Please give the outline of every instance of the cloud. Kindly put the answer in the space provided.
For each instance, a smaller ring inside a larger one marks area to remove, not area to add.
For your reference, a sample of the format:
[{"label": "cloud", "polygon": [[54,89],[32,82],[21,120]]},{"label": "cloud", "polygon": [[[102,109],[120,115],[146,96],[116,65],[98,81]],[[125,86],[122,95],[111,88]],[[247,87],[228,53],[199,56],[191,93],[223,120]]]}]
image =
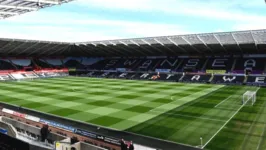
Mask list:
[{"label": "cloud", "polygon": [[244,24],[239,23],[237,24],[235,24],[232,28],[235,30],[254,30],[265,29],[266,25],[266,23],[242,23]]},{"label": "cloud", "polygon": [[[163,0],[165,1],[157,0],[111,0],[78,0],[77,4],[88,7],[90,6],[97,7],[114,11],[126,11],[138,13],[143,13],[147,14],[156,13],[161,13],[165,15],[168,15],[180,17],[181,14],[189,19],[194,17],[202,19],[208,20],[210,25],[214,23],[222,25],[227,25],[227,28],[218,27],[219,29],[213,31],[220,31],[243,30],[249,30],[262,29],[266,27],[266,13],[260,13],[265,11],[265,2],[262,0],[225,0],[221,1],[215,0],[204,0],[206,1],[198,0]],[[200,26],[201,22],[196,22],[192,26],[190,23],[189,27]],[[206,31],[209,32],[214,32],[212,31]],[[182,21],[179,22],[182,24]]]},{"label": "cloud", "polygon": [[[189,33],[185,29],[180,26],[174,25],[174,24],[154,23],[135,21],[109,20],[91,18],[90,20],[82,19],[78,19],[74,20],[72,17],[63,19],[59,22],[55,23],[57,25],[53,25],[52,22],[56,22],[57,18],[53,18],[51,17],[46,23],[44,19],[42,23],[36,25],[35,23],[39,23],[38,20],[28,20],[27,25],[13,26],[5,27],[0,29],[1,34],[0,36],[4,37],[33,39],[54,41],[75,42],[95,41],[100,40],[104,40],[117,39],[137,37],[156,36],[171,35],[178,34],[182,34]],[[16,23],[22,23],[25,21],[13,19],[12,18],[11,22]],[[16,34],[13,34],[15,30]],[[1,29],[3,30],[1,33]],[[82,25],[82,27],[79,26]]]},{"label": "cloud", "polygon": [[[255,12],[251,13],[243,8],[260,9],[264,4],[263,0],[223,0],[222,2],[217,0],[130,0],[78,0],[55,8],[56,10],[45,9],[37,12],[33,12],[4,20],[0,26],[0,36],[3,37],[15,38],[59,41],[76,42],[131,38],[170,35],[175,35],[193,33],[202,31],[206,32],[236,30],[257,29],[266,28],[266,14]],[[104,15],[109,12],[114,12],[119,15],[127,13],[138,15],[144,15],[148,18],[153,19],[133,19],[129,17],[120,18],[115,16],[108,18]],[[105,10],[101,13],[97,13],[88,11],[80,12],[84,6],[87,10],[94,9]],[[156,18],[157,13],[169,18],[159,22]],[[214,26],[212,30],[201,24],[206,24],[201,21],[208,21],[209,26]],[[184,23],[182,19],[189,19],[188,23]],[[70,12],[70,10],[77,10],[77,12]],[[181,20],[179,16],[183,16]],[[197,18],[197,21],[192,20]],[[218,23],[222,26],[217,26]]]},{"label": "cloud", "polygon": [[115,9],[132,10],[148,10],[150,9],[152,5],[149,4],[153,3],[151,2],[156,0],[154,0],[79,0],[75,2],[76,5],[87,6],[102,7],[100,8]]},{"label": "cloud", "polygon": [[248,13],[244,10],[239,8],[241,6],[250,8],[259,7],[266,4],[261,0],[260,1],[256,0],[248,1],[250,0],[223,0],[222,2],[217,0],[207,0],[203,1],[195,0],[163,0],[165,1],[159,0],[80,0],[75,4],[91,7],[91,6],[113,10],[125,10],[137,12],[148,12],[150,13],[155,12],[159,12],[174,15],[172,14],[179,15],[184,15],[188,16],[201,17],[218,20],[243,21],[249,21],[266,20],[266,16],[256,14]]},{"label": "cloud", "polygon": [[[41,11],[11,18],[4,21],[5,25],[0,24],[0,28],[5,31],[0,36],[5,37],[35,39],[39,40],[60,41],[66,41],[81,42],[88,41],[107,40],[114,39],[131,38],[151,36],[155,36],[172,35],[189,33],[184,26],[174,24],[164,23],[159,23],[144,21],[138,21],[115,19],[105,19],[98,17],[97,18],[92,15],[85,15],[76,13],[66,12],[57,12],[57,13]],[[15,30],[16,34],[13,34]]]},{"label": "cloud", "polygon": [[[23,26],[21,27],[16,29],[16,32],[15,32],[11,30],[7,30],[0,28],[0,33],[1,31],[0,37],[3,38],[10,38],[34,40],[56,41],[59,42],[78,42],[83,41],[98,40],[111,39],[118,38],[120,37],[100,33],[96,32],[79,31],[74,29],[69,28],[65,28],[63,29],[59,27],[37,26],[31,27]],[[23,31],[27,30],[27,32]]]}]

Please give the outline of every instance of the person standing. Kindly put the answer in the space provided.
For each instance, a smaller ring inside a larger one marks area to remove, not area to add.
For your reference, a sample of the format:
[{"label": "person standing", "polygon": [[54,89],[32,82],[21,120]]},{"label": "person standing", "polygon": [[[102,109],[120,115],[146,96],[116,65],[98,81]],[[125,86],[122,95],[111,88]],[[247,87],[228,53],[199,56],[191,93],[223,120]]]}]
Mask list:
[{"label": "person standing", "polygon": [[47,140],[48,135],[50,132],[48,124],[44,124],[40,131],[41,137],[41,141],[44,142],[46,141],[44,140]]},{"label": "person standing", "polygon": [[131,141],[129,146],[129,150],[134,150],[134,146],[132,141]]},{"label": "person standing", "polygon": [[126,147],[126,143],[125,143],[124,139],[121,139],[120,145],[121,149],[122,150],[126,150],[125,147]]}]

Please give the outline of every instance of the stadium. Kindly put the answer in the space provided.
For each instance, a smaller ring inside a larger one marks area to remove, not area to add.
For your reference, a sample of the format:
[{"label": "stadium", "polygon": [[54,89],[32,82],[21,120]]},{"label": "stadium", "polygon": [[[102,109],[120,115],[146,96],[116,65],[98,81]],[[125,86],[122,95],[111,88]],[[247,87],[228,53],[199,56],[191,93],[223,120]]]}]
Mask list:
[{"label": "stadium", "polygon": [[[66,42],[0,38],[0,98],[0,148],[4,149],[37,150],[55,149],[66,150],[70,149],[83,150],[122,150],[126,149],[145,150],[227,150],[231,149],[262,150],[266,149],[266,138],[265,134],[266,122],[266,74],[266,30],[247,30],[243,31],[221,32],[138,38],[119,39],[84,42]],[[0,18],[3,19],[57,5],[72,2],[71,0],[54,1],[50,0],[22,0],[21,3],[12,0],[10,1],[0,2]],[[132,140],[134,148],[129,148]]]}]

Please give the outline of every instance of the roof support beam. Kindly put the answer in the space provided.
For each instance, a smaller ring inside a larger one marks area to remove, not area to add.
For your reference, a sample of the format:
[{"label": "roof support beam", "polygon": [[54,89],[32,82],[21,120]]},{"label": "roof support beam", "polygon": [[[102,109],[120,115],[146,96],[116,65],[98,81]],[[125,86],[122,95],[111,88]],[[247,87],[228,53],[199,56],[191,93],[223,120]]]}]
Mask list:
[{"label": "roof support beam", "polygon": [[180,37],[185,41],[195,50],[199,53],[201,53],[198,49],[194,47],[191,43],[182,36]]},{"label": "roof support beam", "polygon": [[87,54],[89,56],[96,56],[98,53],[92,50],[93,49],[89,46],[86,45],[88,44],[83,43],[85,44],[80,44],[77,46],[76,44],[76,48],[77,47],[81,50],[79,51],[83,51],[83,53]]},{"label": "roof support beam", "polygon": [[[138,44],[139,47],[145,50],[151,54],[152,56],[153,54],[153,52],[145,47]],[[140,40],[142,41],[150,46],[151,46],[149,42],[148,44],[146,41]],[[133,41],[132,40],[132,42],[133,42]]]},{"label": "roof support beam", "polygon": [[10,41],[0,48],[0,50],[5,50],[5,48],[7,48],[10,44],[14,42],[14,40]]},{"label": "roof support beam", "polygon": [[175,51],[165,46],[165,45],[155,38],[154,39],[154,40],[164,47],[170,51],[175,54],[177,54]]},{"label": "roof support beam", "polygon": [[41,49],[46,48],[44,47],[51,46],[49,45],[53,43],[50,43],[48,45],[48,43],[30,52],[28,55],[32,55],[33,54]]},{"label": "roof support beam", "polygon": [[56,49],[58,50],[54,50],[53,52],[47,54],[48,56],[52,56],[50,55],[58,53],[60,54],[65,50],[67,49],[69,45],[65,45],[67,46],[61,46],[63,47]]},{"label": "roof support beam", "polygon": [[0,4],[0,8],[6,8],[15,9],[26,10],[30,10],[35,11],[39,9],[37,8],[32,7],[18,6],[4,5]]},{"label": "roof support beam", "polygon": [[136,46],[141,46],[139,44],[132,40],[129,41],[132,42],[132,43],[138,45]]},{"label": "roof support beam", "polygon": [[237,40],[235,39],[234,34],[231,33],[231,34],[233,38],[237,44],[243,55],[243,51],[239,44]]},{"label": "roof support beam", "polygon": [[[99,56],[102,52],[102,50],[98,51],[100,50],[96,50],[95,46],[93,45],[94,46],[90,46],[93,44],[89,43],[90,44],[83,43],[85,44],[80,44],[78,47],[90,56]],[[104,56],[106,55],[101,55]]]},{"label": "roof support beam", "polygon": [[[102,49],[106,50],[106,48],[112,49],[114,51],[111,51],[115,54],[118,54],[116,53],[121,54],[123,55],[124,53],[118,50],[108,46],[108,45],[103,42],[98,43],[101,44],[105,46],[106,47],[101,46]],[[107,51],[108,51],[108,50],[107,49]]]},{"label": "roof support beam", "polygon": [[120,49],[116,47],[112,47],[110,46],[105,44],[106,46],[102,48],[109,50],[107,49],[111,49],[114,54],[115,57],[116,54],[120,54],[121,56],[126,55],[127,55],[125,51],[121,50],[123,51],[119,50]]},{"label": "roof support beam", "polygon": [[[106,49],[101,46],[100,46],[95,43],[90,43],[88,44],[94,45],[93,50],[91,51],[98,53],[100,55],[107,56],[108,55],[112,55],[114,52],[106,50]],[[86,45],[86,47],[91,47],[87,45]]]},{"label": "roof support beam", "polygon": [[250,33],[254,41],[255,46],[257,50],[258,53],[259,51],[256,40],[255,39],[251,30]]},{"label": "roof support beam", "polygon": [[107,45],[103,43],[99,43],[98,45],[97,43],[96,49],[100,48],[104,53],[108,53],[112,56],[118,55],[121,56],[124,54],[114,49],[107,46]]},{"label": "roof support beam", "polygon": [[102,56],[100,55],[104,56],[108,56],[110,54],[114,54],[112,53],[113,52],[107,51],[101,47],[94,43],[92,43],[84,45],[84,48],[87,50],[92,51],[90,52],[95,53],[99,56]]},{"label": "roof support beam", "polygon": [[23,42],[25,43],[22,43],[18,45],[12,49],[7,52],[7,54],[9,54],[13,52],[19,48],[20,47],[24,45],[28,44],[28,42]]},{"label": "roof support beam", "polygon": [[140,53],[144,56],[148,54],[143,52],[144,51],[138,50],[136,49],[129,46],[129,45],[122,41],[118,41],[121,43],[126,46],[126,47],[135,51],[136,52]]},{"label": "roof support beam", "polygon": [[150,43],[143,39],[142,41],[146,43],[151,47],[157,51],[165,55],[166,55],[164,52],[156,47],[152,46]]},{"label": "roof support beam", "polygon": [[201,39],[198,35],[197,35],[196,35],[199,40],[212,52],[214,51]]},{"label": "roof support beam", "polygon": [[178,45],[178,44],[168,37],[166,38],[176,46],[182,50],[183,52],[187,53],[187,51],[183,48]]},{"label": "roof support beam", "polygon": [[54,1],[48,0],[25,0],[23,1],[34,2],[39,3],[52,4],[57,4],[55,5],[60,4],[59,0]]},{"label": "roof support beam", "polygon": [[98,53],[91,50],[91,47],[88,46],[84,44],[82,45],[77,46],[77,48],[88,56],[92,57],[93,56],[98,56]]},{"label": "roof support beam", "polygon": [[38,55],[41,55],[46,53],[51,50],[56,48],[57,47],[62,45],[59,44],[57,45],[53,45],[55,46],[50,47],[47,49],[43,51],[38,53]]},{"label": "roof support beam", "polygon": [[131,42],[139,47],[149,53],[149,55],[152,54],[149,50],[145,48],[140,46],[139,44],[132,40],[129,41]]},{"label": "roof support beam", "polygon": [[19,15],[19,13],[13,12],[0,11],[0,14],[7,15]]},{"label": "roof support beam", "polygon": [[218,41],[221,46],[225,51],[226,52],[228,52],[226,48],[225,48],[221,42],[216,36],[214,33],[213,35],[217,41]]},{"label": "roof support beam", "polygon": [[114,46],[115,46],[124,51],[129,53],[133,54],[133,52],[123,47],[119,46],[118,46],[114,43],[111,41],[108,42],[113,45]]},{"label": "roof support beam", "polygon": [[41,43],[39,42],[35,42],[37,43],[33,44],[22,51],[17,54],[19,55],[25,52],[30,49],[31,49],[37,45]]},{"label": "roof support beam", "polygon": [[24,14],[29,12],[36,11],[43,8],[50,7],[61,4],[68,3],[75,0],[2,0],[0,4],[0,9],[4,9],[1,11],[0,12],[0,19],[4,19],[18,15]]}]

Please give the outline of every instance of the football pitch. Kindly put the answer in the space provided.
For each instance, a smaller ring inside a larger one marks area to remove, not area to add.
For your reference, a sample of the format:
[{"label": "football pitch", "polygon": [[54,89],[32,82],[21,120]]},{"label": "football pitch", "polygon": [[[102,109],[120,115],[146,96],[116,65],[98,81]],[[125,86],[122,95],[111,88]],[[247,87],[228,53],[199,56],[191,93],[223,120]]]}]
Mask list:
[{"label": "football pitch", "polygon": [[[145,81],[89,78],[75,77],[68,77],[64,78],[57,78],[15,82],[0,82],[0,101],[3,102],[28,108],[47,113],[85,122],[118,130],[123,130],[134,133],[197,147],[203,146],[204,149],[222,150],[225,149],[245,149],[247,150],[266,149],[266,136],[265,132],[266,124],[266,89],[262,88],[246,86],[233,86],[206,84],[195,84],[164,82]],[[242,96],[247,90],[257,91],[257,99],[255,105],[241,105]]]}]

